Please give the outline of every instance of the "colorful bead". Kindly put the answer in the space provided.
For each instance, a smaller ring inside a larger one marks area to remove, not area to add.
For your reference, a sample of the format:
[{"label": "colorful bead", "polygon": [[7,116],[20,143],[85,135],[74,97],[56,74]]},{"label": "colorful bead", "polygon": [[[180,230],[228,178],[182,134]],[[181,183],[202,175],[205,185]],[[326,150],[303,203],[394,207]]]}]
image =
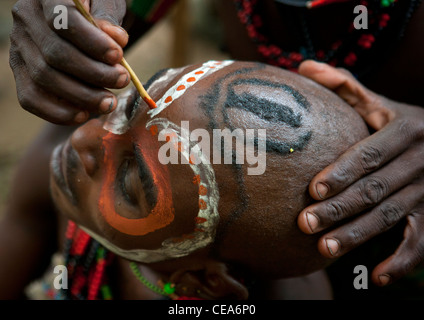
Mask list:
[{"label": "colorful bead", "polygon": [[163,289],[165,293],[169,295],[175,293],[175,285],[170,283],[165,283]]},{"label": "colorful bead", "polygon": [[[317,50],[313,48],[310,35],[306,28],[304,33],[307,49],[301,47],[298,52],[285,52],[279,47],[271,43],[265,35],[261,33],[261,28],[265,20],[259,14],[256,6],[262,3],[255,0],[233,0],[237,10],[237,14],[240,20],[245,27],[249,38],[256,44],[258,53],[265,58],[266,62],[286,69],[295,71],[300,63],[306,59],[314,59],[334,65],[344,67],[344,66],[351,67],[357,64],[357,61],[361,55],[363,49],[370,50],[375,43],[377,36],[381,34],[382,29],[386,28],[390,19],[389,14],[385,12],[385,8],[390,7],[397,0],[382,0],[376,3],[365,0],[360,0],[360,3],[368,7],[369,23],[370,25],[368,29],[355,29],[354,24],[350,24],[347,30],[346,38],[351,38],[350,42],[338,40],[331,44],[329,49],[326,53],[321,49]],[[308,2],[311,7],[326,5],[339,0],[316,0]],[[370,32],[367,30],[372,30],[374,34],[365,34],[361,35],[362,32]],[[348,55],[346,56],[346,49],[350,49]],[[411,7],[413,7],[414,0],[411,0]]]}]

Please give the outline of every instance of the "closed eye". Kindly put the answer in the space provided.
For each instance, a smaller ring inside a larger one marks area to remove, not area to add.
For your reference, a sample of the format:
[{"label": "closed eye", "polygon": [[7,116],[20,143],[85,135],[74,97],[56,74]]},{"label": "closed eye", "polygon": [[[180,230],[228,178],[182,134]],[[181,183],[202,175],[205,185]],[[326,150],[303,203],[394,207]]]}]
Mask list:
[{"label": "closed eye", "polygon": [[129,185],[128,180],[130,179],[129,175],[131,174],[130,170],[131,164],[131,158],[130,160],[129,158],[124,160],[119,169],[119,171],[117,179],[119,183],[119,186],[120,192],[124,199],[130,204],[136,207],[137,203],[137,202],[136,198],[132,195],[130,191],[131,187],[127,186]]}]

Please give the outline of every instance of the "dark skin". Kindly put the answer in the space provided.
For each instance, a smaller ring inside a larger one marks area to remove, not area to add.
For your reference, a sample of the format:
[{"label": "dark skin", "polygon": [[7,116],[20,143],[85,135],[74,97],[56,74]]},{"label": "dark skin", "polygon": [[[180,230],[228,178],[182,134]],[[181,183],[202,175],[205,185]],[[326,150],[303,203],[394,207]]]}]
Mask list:
[{"label": "dark skin", "polygon": [[[320,64],[305,62],[298,72],[333,90],[357,110],[371,128],[378,131],[348,151],[333,164],[326,168],[313,179],[310,186],[310,195],[320,202],[302,211],[299,217],[299,228],[307,233],[315,233],[366,210],[360,217],[324,235],[319,242],[318,248],[324,256],[333,257],[342,255],[406,218],[405,238],[394,254],[375,268],[371,279],[379,286],[395,281],[409,272],[424,258],[424,239],[421,235],[424,227],[423,207],[420,201],[424,193],[422,156],[423,152],[424,102],[420,91],[423,84],[423,67],[424,46],[421,40],[424,27],[424,5],[420,6],[409,24],[402,42],[373,73],[359,82],[346,72]],[[11,65],[16,77],[19,101],[25,109],[49,121],[62,124],[74,124],[86,121],[90,112],[109,112],[116,107],[116,98],[102,87],[120,88],[128,84],[127,74],[118,64],[123,54],[122,48],[128,41],[127,35],[120,27],[113,27],[125,22],[125,3],[121,0],[102,1],[102,8],[98,7],[98,2],[93,2],[92,15],[101,20],[102,31],[94,29],[82,19],[77,25],[81,32],[72,33],[73,28],[58,31],[49,27],[55,17],[51,14],[54,4],[71,4],[72,1],[20,0],[14,10],[15,26],[12,34]],[[230,52],[235,59],[259,60],[258,56],[236,16],[230,1],[217,1],[228,36]],[[323,44],[331,43],[352,19],[350,3],[323,9],[316,13],[316,29]],[[276,35],[282,43],[294,44],[296,40],[291,38],[289,27],[276,19]],[[82,63],[70,64],[62,63],[83,54]],[[75,9],[69,8],[70,21],[81,19]],[[89,39],[96,50],[88,49],[81,39]],[[132,38],[140,37],[140,32],[132,33],[132,27],[125,25]],[[309,217],[316,217],[317,223],[306,220],[306,212],[314,213]],[[266,4],[272,13],[273,1],[267,0]],[[336,240],[327,246],[324,241],[330,238]],[[91,77],[102,73],[106,77]],[[319,189],[320,182],[326,187]],[[356,201],[345,201],[348,197]]]},{"label": "dark skin", "polygon": [[[179,183],[171,183],[175,207],[175,222],[146,235],[134,237],[107,227],[97,206],[103,190],[104,178],[110,171],[104,169],[111,162],[121,173],[122,163],[131,159],[131,164],[125,172],[124,188],[119,184],[113,188],[116,192],[108,198],[115,198],[118,215],[136,218],[150,206],[144,201],[147,194],[141,191],[139,175],[132,154],[134,150],[134,141],[138,141],[149,150],[153,148],[153,158],[156,158],[156,138],[144,127],[148,118],[146,105],[142,103],[128,120],[129,127],[127,133],[110,141],[113,154],[104,158],[102,140],[108,133],[104,126],[114,121],[105,116],[92,119],[69,134],[57,135],[62,127],[49,125],[32,146],[18,170],[6,218],[2,222],[2,236],[14,239],[0,254],[7,256],[11,264],[1,263],[1,275],[9,281],[0,291],[1,298],[15,298],[27,281],[33,278],[45,263],[43,259],[56,248],[46,246],[58,242],[58,250],[62,249],[64,230],[68,216],[124,249],[154,247],[166,237],[179,236],[181,232],[191,232],[193,212],[197,212],[198,201],[189,200],[197,191],[192,182],[187,176],[192,177],[182,165],[159,166],[154,171],[155,175],[166,169]],[[257,252],[252,257],[264,254],[264,259],[249,258],[248,269],[272,271],[278,275],[295,276],[318,269],[327,262],[315,251],[312,239],[298,231],[295,223],[297,210],[285,209],[282,204],[275,205],[278,209],[268,214],[266,228],[256,234],[257,224],[251,220],[258,215],[262,197],[255,197],[253,193],[258,193],[257,179],[245,178],[251,204],[236,222],[229,226],[225,235],[221,233],[224,260],[232,260],[236,255],[230,243],[244,242],[247,236],[255,240],[246,247],[250,253],[255,246]],[[247,298],[247,289],[228,273],[227,264],[209,255],[207,246],[195,252],[188,257],[150,264],[141,264],[142,271],[153,284],[158,278],[178,284],[179,294],[200,296],[195,289],[200,290],[202,298],[213,299],[228,297],[243,299]],[[262,291],[256,292],[258,297],[278,299],[285,298],[327,298],[331,297],[325,277],[321,271],[299,279],[282,280],[270,283],[261,280],[266,297]],[[198,83],[195,90],[173,103],[161,116],[176,122],[187,117],[191,120],[191,124],[207,128],[209,119],[198,105],[214,82],[205,80]],[[136,280],[125,258],[117,257],[114,272],[115,277],[113,282],[115,296],[122,299],[144,299],[159,298]],[[239,201],[234,195],[237,189],[234,173],[231,165],[224,166],[216,165],[215,172],[221,190],[220,215],[223,222],[232,215],[232,206]],[[282,84],[300,87],[304,84],[300,80],[291,79],[292,74],[276,68],[258,69],[255,74],[234,75],[227,81],[260,79],[264,81],[273,76]],[[298,163],[280,155],[270,154],[270,160],[269,174],[262,176],[260,186],[272,186],[274,179],[285,179],[279,174],[281,166],[292,172],[290,163]],[[286,195],[299,194],[299,188],[305,191],[309,179],[303,177],[311,174],[308,165],[304,165],[305,172],[297,172],[300,178],[292,186],[280,191],[279,201],[287,203]],[[328,101],[321,97],[327,96],[314,87],[317,91],[309,97],[313,109],[334,104],[340,108],[340,101],[334,97]],[[289,233],[275,232],[264,238],[262,233],[281,222],[281,217],[291,225]],[[113,116],[129,115],[136,98],[132,94],[124,107],[114,112]],[[240,70],[260,68],[253,64],[234,63],[232,67],[223,71],[230,74]],[[163,81],[150,88],[149,92],[155,100],[163,91]],[[308,266],[292,267],[300,262],[299,250],[308,256]],[[269,243],[289,243],[292,238],[294,250],[278,245],[279,254]],[[290,97],[288,92],[273,91],[275,99],[285,101]],[[357,126],[354,121],[347,126],[349,132],[366,131],[364,126]],[[258,85],[237,86],[239,94],[252,91]],[[18,234],[19,238],[15,239],[17,227],[12,229],[10,221],[28,228]],[[252,113],[244,112],[242,122],[256,121]],[[295,157],[308,162],[309,156],[300,151]],[[37,185],[38,193],[30,192],[32,188],[17,188],[22,185],[29,186]],[[62,213],[56,217],[50,196],[54,198],[56,207]],[[55,146],[59,152],[53,152],[50,163],[50,189],[48,169],[50,154]],[[345,147],[341,144],[330,150],[339,154]],[[289,200],[300,210],[305,202]],[[272,259],[272,268],[264,262],[266,257]],[[360,138],[347,138],[351,145]],[[168,78],[166,87],[173,83],[173,78]],[[16,261],[27,270],[16,268]],[[35,174],[30,170],[35,167],[40,168]],[[57,220],[58,229],[50,223]],[[227,86],[222,84],[223,97]],[[239,253],[244,246],[236,246]],[[300,108],[291,102],[291,108]],[[32,206],[40,210],[27,210]],[[182,288],[189,288],[191,292],[185,292]],[[60,182],[63,174],[66,182]],[[196,276],[203,271],[205,276]],[[21,253],[29,249],[28,255]],[[217,109],[218,116],[223,110]],[[57,229],[58,238],[54,233]]]}]

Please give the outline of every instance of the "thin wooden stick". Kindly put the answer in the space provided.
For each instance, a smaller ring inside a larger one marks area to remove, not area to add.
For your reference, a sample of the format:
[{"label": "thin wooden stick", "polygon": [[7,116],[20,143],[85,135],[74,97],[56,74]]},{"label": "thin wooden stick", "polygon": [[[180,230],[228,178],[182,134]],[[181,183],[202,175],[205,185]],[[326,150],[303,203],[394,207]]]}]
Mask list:
[{"label": "thin wooden stick", "polygon": [[[140,94],[140,95],[150,108],[151,109],[157,108],[156,104],[152,98],[150,97],[137,76],[133,70],[124,58],[123,58],[121,62],[121,64],[129,73],[132,81],[134,85]],[[86,11],[86,10],[80,1],[81,0],[73,0],[74,3],[79,12],[92,24],[96,27],[99,28],[99,27],[90,13]]]}]

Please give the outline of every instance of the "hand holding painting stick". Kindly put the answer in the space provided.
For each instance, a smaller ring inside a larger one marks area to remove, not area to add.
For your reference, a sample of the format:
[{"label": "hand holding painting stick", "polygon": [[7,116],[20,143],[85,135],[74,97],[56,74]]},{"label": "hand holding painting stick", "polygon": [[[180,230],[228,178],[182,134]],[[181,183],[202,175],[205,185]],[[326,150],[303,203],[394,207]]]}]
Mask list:
[{"label": "hand holding painting stick", "polygon": [[[153,109],[157,107],[155,102],[150,97],[135,73],[125,59],[124,57],[121,62],[121,64],[129,73],[131,77],[131,79],[134,85],[140,94],[140,95],[150,108],[151,109]],[[90,14],[90,13],[86,11],[84,7],[81,3],[80,0],[73,0],[74,3],[79,12],[91,23],[98,28],[99,28],[94,19]]]}]

